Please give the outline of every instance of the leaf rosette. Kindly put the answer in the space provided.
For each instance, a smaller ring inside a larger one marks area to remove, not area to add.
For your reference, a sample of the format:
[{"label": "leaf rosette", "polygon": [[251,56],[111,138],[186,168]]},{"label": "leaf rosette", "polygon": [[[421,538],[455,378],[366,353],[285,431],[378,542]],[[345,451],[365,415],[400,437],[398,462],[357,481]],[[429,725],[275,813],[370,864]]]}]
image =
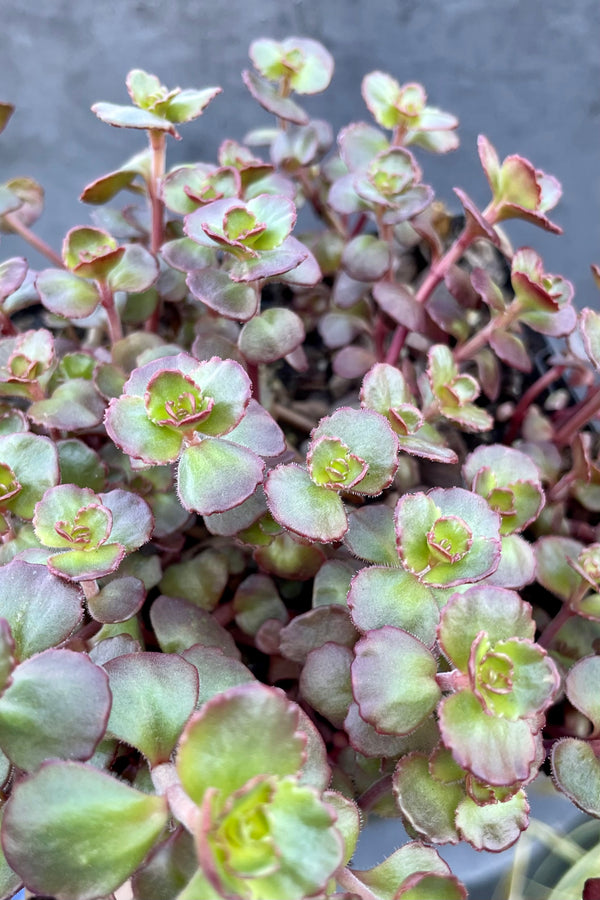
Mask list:
[{"label": "leaf rosette", "polygon": [[379,125],[402,135],[402,142],[407,145],[415,144],[433,152],[444,153],[454,149],[458,146],[458,137],[454,132],[458,125],[458,120],[452,115],[433,107],[427,106],[427,95],[422,85],[415,83],[408,83],[401,85],[391,76],[380,71],[374,71],[364,77],[362,84],[362,95],[370,111]]},{"label": "leaf rosette", "polygon": [[476,432],[489,430],[493,425],[493,419],[487,412],[474,403],[480,393],[480,387],[473,375],[461,374],[453,358],[450,348],[439,343],[429,350],[427,373],[431,390],[438,405],[438,410],[441,415],[469,431]]},{"label": "leaf rosette", "polygon": [[397,470],[397,439],[385,418],[372,410],[364,409],[357,410],[343,407],[323,419],[313,431],[307,454],[307,470],[295,464],[279,466],[270,473],[264,486],[271,512],[276,521],[300,536],[315,541],[328,542],[340,540],[349,528],[344,505],[339,493],[347,491],[361,495],[376,496],[389,486]]},{"label": "leaf rosette", "polygon": [[536,519],[544,504],[544,496],[538,468],[529,456],[518,450],[499,445],[481,446],[468,456],[463,467],[463,473],[465,480],[471,489],[485,498],[490,506],[499,514],[501,521],[500,534],[506,535],[523,530]]},{"label": "leaf rosette", "polygon": [[[159,465],[178,461],[178,493],[184,508],[206,515],[222,512],[239,505],[252,494],[262,479],[264,463],[259,453],[276,456],[283,448],[280,431],[268,414],[257,405],[262,426],[249,433],[241,426],[250,402],[251,388],[249,377],[238,363],[214,357],[200,362],[186,353],[175,356],[156,359],[132,372],[121,397],[112,399],[106,414],[106,428],[114,443],[131,457],[149,465]],[[265,428],[272,438],[264,447],[259,446],[259,435]]]},{"label": "leaf rosette", "polygon": [[307,737],[295,706],[275,689],[251,683],[232,688],[209,700],[189,721],[183,733],[176,761],[177,770],[184,789],[201,810],[195,836],[201,877],[209,883],[216,896],[262,900],[282,898],[297,900],[322,891],[342,861],[344,841],[334,825],[335,813],[321,798],[322,787],[301,774],[306,762]]},{"label": "leaf rosette", "polygon": [[217,94],[221,92],[221,88],[213,87],[200,90],[175,88],[170,89],[163,85],[156,76],[138,68],[129,72],[127,78],[127,88],[134,106],[124,106],[104,102],[93,104],[92,111],[103,121],[112,126],[147,130],[157,132],[164,132],[180,138],[174,125],[191,121],[201,115],[206,107]]},{"label": "leaf rosette", "polygon": [[47,565],[51,572],[74,581],[93,580],[114,572],[126,554],[135,550],[148,541],[153,527],[153,519],[147,503],[135,494],[119,489],[105,493],[96,494],[88,488],[80,488],[73,485],[59,485],[48,489],[35,507],[33,523],[36,536],[43,546],[53,551],[47,558]]},{"label": "leaf rosette", "polygon": [[500,587],[475,586],[451,598],[442,611],[438,628],[439,644],[446,657],[456,668],[451,678],[458,690],[443,700],[440,706],[440,725],[444,742],[452,751],[456,761],[479,779],[493,785],[510,784],[527,780],[536,756],[540,716],[554,701],[560,685],[560,677],[554,663],[543,648],[533,642],[535,628],[530,607],[514,592]]},{"label": "leaf rosette", "polygon": [[496,570],[500,559],[500,522],[498,514],[478,495],[460,488],[436,488],[427,493],[407,494],[398,501],[395,514],[397,549],[403,565],[423,582],[433,586],[448,587],[481,580]]},{"label": "leaf rosette", "polygon": [[572,284],[560,276],[545,273],[542,258],[531,248],[522,248],[515,253],[511,265],[511,281],[519,311],[519,321],[544,334],[555,336],[562,336],[570,333],[575,328],[577,321],[577,314],[571,303],[574,292]]},{"label": "leaf rosette", "polygon": [[[288,271],[299,265],[308,255],[308,251],[301,253],[298,249],[299,245],[289,237],[296,220],[296,210],[293,202],[285,196],[262,194],[244,202],[236,198],[225,198],[211,202],[185,217],[184,230],[189,237],[201,246],[225,251],[246,266],[253,264],[251,271],[254,278],[272,276]],[[269,263],[269,272],[257,272],[256,267],[260,261]],[[249,280],[237,277],[233,280]]]},{"label": "leaf rosette", "polygon": [[51,333],[44,329],[23,332],[14,337],[3,338],[0,342],[0,396],[9,396],[24,397],[28,399],[38,399],[42,396],[56,361],[54,339]]},{"label": "leaf rosette", "polygon": [[249,53],[253,63],[263,77],[268,80],[300,94],[311,94],[318,93],[326,89],[332,77],[334,65],[333,59],[323,45],[313,39],[290,37],[280,42],[264,38],[256,40],[251,44]]},{"label": "leaf rosette", "polygon": [[557,179],[537,169],[526,159],[517,155],[507,156],[501,164],[496,150],[485,136],[479,135],[478,146],[480,160],[493,193],[493,214],[496,222],[512,218],[520,218],[537,225],[549,231],[560,234],[563,230],[548,219],[546,214],[556,206],[562,194],[562,188]]},{"label": "leaf rosette", "polygon": [[[384,224],[397,224],[420,213],[433,200],[433,190],[427,186],[419,183],[422,173],[411,153],[403,148],[395,147],[387,147],[377,153],[370,161],[361,160],[362,164],[354,170],[338,179],[332,186],[329,196],[329,200],[334,209],[343,214],[372,210],[379,216]],[[339,139],[342,147],[346,136],[343,132]]]}]

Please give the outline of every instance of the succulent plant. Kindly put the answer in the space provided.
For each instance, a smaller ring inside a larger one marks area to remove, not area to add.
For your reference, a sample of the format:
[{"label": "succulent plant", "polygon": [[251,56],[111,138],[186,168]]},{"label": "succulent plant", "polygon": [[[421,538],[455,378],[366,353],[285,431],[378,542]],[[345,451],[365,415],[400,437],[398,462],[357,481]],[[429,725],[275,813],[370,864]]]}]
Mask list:
[{"label": "succulent plant", "polygon": [[[516,154],[501,161],[487,137],[479,137],[479,154],[493,197],[483,211],[459,188],[460,212],[453,216],[424,181],[421,152],[446,153],[458,147],[457,119],[429,104],[424,87],[376,70],[365,76],[361,92],[373,122],[352,122],[338,134],[303,108],[330,83],[334,59],[317,41],[294,37],[253,41],[244,83],[275,124],[221,144],[216,159],[166,167],[167,138],[200,116],[221,89],[170,89],[141,68],[126,77],[132,105],[97,103],[92,109],[105,124],[148,133],[148,147],[84,188],[80,199],[94,208],[92,222],[70,228],[59,254],[33,232],[44,194],[32,178],[9,179],[0,189],[0,226],[43,251],[52,266],[35,272],[23,256],[0,263],[0,897],[15,897],[20,889],[68,900],[101,900],[126,884],[136,900],[359,898],[366,900],[464,900],[467,892],[434,847],[463,840],[477,849],[501,852],[529,827],[528,786],[543,773],[585,813],[600,819],[600,708],[597,698],[600,604],[599,313],[573,307],[573,288],[530,247],[512,249],[503,224],[514,217],[559,234],[548,215],[560,199],[560,184]],[[370,812],[401,820],[411,840],[368,871],[352,863],[363,820]],[[555,340],[545,372],[536,370],[532,356],[545,335]],[[125,190],[136,200],[122,209],[111,204]],[[7,125],[13,107],[0,103],[0,131]]]}]

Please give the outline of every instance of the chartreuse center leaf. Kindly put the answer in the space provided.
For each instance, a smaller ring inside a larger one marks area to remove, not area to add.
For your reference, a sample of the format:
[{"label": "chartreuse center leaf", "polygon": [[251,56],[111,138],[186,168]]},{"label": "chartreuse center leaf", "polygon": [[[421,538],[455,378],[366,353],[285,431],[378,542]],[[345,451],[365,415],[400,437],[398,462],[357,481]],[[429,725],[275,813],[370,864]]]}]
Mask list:
[{"label": "chartreuse center leaf", "polygon": [[31,777],[18,783],[6,807],[3,826],[3,844],[8,863],[23,879],[31,891],[45,895],[50,893],[65,900],[86,900],[110,894],[132,874],[158,839],[169,819],[165,798],[140,792],[96,769],[79,763],[53,761],[44,765]]},{"label": "chartreuse center leaf", "polygon": [[341,440],[324,437],[313,444],[307,459],[308,470],[313,481],[319,485],[339,490],[348,489],[361,480],[368,468],[367,464],[355,454],[351,453],[348,447]]},{"label": "chartreuse center leaf", "polygon": [[104,734],[111,703],[106,674],[84,654],[62,649],[50,649],[23,662],[13,671],[11,684],[0,698],[0,746],[13,763],[26,771],[31,771],[50,757],[89,759]]},{"label": "chartreuse center leaf", "polygon": [[183,440],[182,435],[173,428],[157,425],[149,420],[143,397],[125,395],[111,401],[106,412],[105,425],[109,436],[124,452],[149,464],[161,464],[175,461],[179,455]]},{"label": "chartreuse center leaf", "polygon": [[181,503],[186,509],[206,515],[225,511],[239,505],[251,495],[262,479],[264,467],[264,461],[251,451],[240,445],[220,439],[206,438],[200,442],[187,447],[181,455],[178,470],[178,493]]},{"label": "chartreuse center leaf", "polygon": [[93,580],[114,572],[125,555],[125,548],[119,543],[109,543],[96,548],[80,550],[75,549],[54,554],[48,557],[47,562],[49,568],[54,573],[76,581]]},{"label": "chartreuse center leaf", "polygon": [[128,654],[109,661],[104,667],[109,677],[112,703],[107,731],[119,739],[135,747],[146,756],[152,766],[168,761],[186,722],[196,707],[198,692],[198,674],[196,668],[177,655],[161,653],[146,652]]},{"label": "chartreuse center leaf", "polygon": [[437,667],[435,658],[423,643],[407,632],[391,626],[386,626],[368,632],[355,646],[355,659],[352,665],[352,684],[354,696],[359,706],[361,717],[380,732],[386,734],[407,734],[416,729],[430,714],[436,706],[441,694],[435,678]]},{"label": "chartreuse center leaf", "polygon": [[473,645],[469,665],[473,689],[487,711],[494,715],[502,716],[512,720],[534,715],[546,709],[552,702],[560,684],[560,677],[554,663],[547,655],[544,649],[527,640],[515,638],[491,644],[487,635],[482,632]]},{"label": "chartreuse center leaf", "polygon": [[265,483],[265,491],[272,515],[280,524],[299,535],[313,541],[328,542],[341,540],[348,527],[344,505],[337,493],[313,482],[308,472],[296,464],[279,466],[270,472]]},{"label": "chartreuse center leaf", "polygon": [[280,691],[257,683],[249,683],[234,687],[212,698],[189,721],[183,733],[177,755],[176,767],[185,790],[196,803],[201,804],[208,788],[219,790],[222,801],[254,778],[263,775],[282,777],[299,773],[304,761],[306,736],[298,730],[298,710]]},{"label": "chartreuse center leaf", "polygon": [[49,489],[36,506],[33,523],[36,535],[44,545],[52,548],[73,549],[96,548],[106,541],[112,526],[112,514],[101,502],[100,497],[88,488],[80,488],[74,485],[59,485]]},{"label": "chartreuse center leaf", "polygon": [[535,624],[532,619],[531,606],[523,601],[517,593],[503,588],[482,585],[469,588],[461,594],[455,594],[443,608],[439,628],[439,638],[443,653],[462,671],[467,673],[472,646],[479,633],[484,631],[491,645],[513,638],[532,640],[535,632]]},{"label": "chartreuse center leaf", "polygon": [[209,415],[214,405],[214,400],[209,397],[205,398],[200,390],[190,377],[171,371],[163,371],[154,376],[149,383],[145,398],[145,405],[148,416],[153,423],[157,425],[192,430]]}]

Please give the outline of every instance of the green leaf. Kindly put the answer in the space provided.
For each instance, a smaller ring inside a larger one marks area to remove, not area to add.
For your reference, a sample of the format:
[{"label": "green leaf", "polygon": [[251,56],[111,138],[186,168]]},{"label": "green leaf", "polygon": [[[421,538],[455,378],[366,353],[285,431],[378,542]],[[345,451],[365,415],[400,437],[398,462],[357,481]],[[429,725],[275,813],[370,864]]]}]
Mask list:
[{"label": "green leaf", "polygon": [[445,876],[451,875],[448,865],[441,858],[435,849],[415,841],[406,844],[394,852],[380,864],[368,870],[353,870],[354,874],[373,891],[377,900],[395,900],[399,887],[415,873],[427,873]]},{"label": "green leaf", "polygon": [[433,778],[430,773],[428,757],[422,753],[412,753],[399,759],[393,778],[394,795],[402,814],[416,832],[427,840],[436,843],[458,843],[460,839],[455,824],[456,808],[466,795],[463,783],[443,783]]},{"label": "green leaf", "polygon": [[110,693],[105,673],[84,654],[62,649],[49,649],[23,662],[13,671],[11,683],[0,698],[0,744],[6,754],[19,768],[30,771],[36,768],[46,759],[51,757],[72,758],[84,760],[90,758],[104,734],[110,707]]},{"label": "green leaf", "polygon": [[342,728],[350,706],[353,701],[350,672],[353,656],[352,649],[333,642],[326,642],[308,653],[301,673],[299,685],[300,693],[304,700],[308,702],[313,709],[326,718],[337,728]]},{"label": "green leaf", "polygon": [[309,119],[304,110],[290,98],[282,98],[278,90],[250,70],[244,70],[242,74],[242,79],[251,94],[263,108],[284,120],[301,125],[307,124]]},{"label": "green leaf", "polygon": [[240,504],[251,495],[262,480],[264,467],[264,462],[250,450],[226,440],[207,438],[199,443],[186,447],[181,455],[178,470],[178,495],[182,504],[186,509],[205,515],[222,512]]},{"label": "green leaf", "polygon": [[112,291],[140,292],[145,291],[157,280],[159,269],[156,258],[140,244],[130,244],[125,246],[125,251],[116,265],[108,274],[108,283]]},{"label": "green leaf", "polygon": [[331,80],[334,64],[333,58],[321,43],[307,38],[290,37],[280,42],[264,38],[253,41],[250,47],[249,54],[255,66],[264,77],[276,83],[285,78],[293,90],[301,94],[314,94],[325,90]]},{"label": "green leaf", "polygon": [[536,754],[536,746],[531,723],[522,719],[511,721],[492,716],[485,712],[474,694],[467,690],[463,690],[442,699],[439,709],[440,727],[444,744],[451,749],[455,759],[461,767],[469,771],[482,781],[492,785],[506,785],[528,780]]},{"label": "green leaf", "polygon": [[165,653],[181,653],[197,644],[221,649],[228,657],[239,659],[240,654],[230,633],[220,625],[210,613],[185,600],[161,595],[153,603],[150,612],[150,620],[161,650]]},{"label": "green leaf", "polygon": [[544,711],[553,701],[560,685],[560,676],[553,661],[547,655],[545,650],[528,640],[515,638],[492,643],[485,634],[480,634],[473,646],[469,665],[473,690],[489,713],[512,720],[534,716]]},{"label": "green leaf", "polygon": [[223,90],[219,87],[211,87],[200,90],[186,89],[181,91],[168,101],[165,111],[166,118],[170,121],[177,124],[188,122],[200,116],[209,103]]},{"label": "green leaf", "polygon": [[6,808],[3,826],[3,843],[8,862],[35,893],[57,895],[69,900],[88,900],[109,894],[123,883],[137,868],[160,835],[169,820],[165,798],[142,793],[91,767],[77,763],[52,761],[43,766],[35,775],[18,783]]},{"label": "green leaf", "polygon": [[[135,900],[163,900],[167,897],[178,897],[198,869],[198,862],[192,835],[181,826],[155,848],[147,861],[134,875],[131,884]],[[211,900],[210,885],[206,883],[206,891],[200,890],[195,897]]]},{"label": "green leaf", "polygon": [[581,713],[591,720],[595,731],[600,725],[600,700],[597,689],[598,679],[600,672],[600,657],[594,656],[588,656],[576,662],[567,675],[565,687],[568,699]]},{"label": "green leaf", "polygon": [[191,559],[167,566],[160,584],[161,592],[171,596],[176,596],[188,600],[203,609],[211,611],[216,607],[226,587],[229,577],[229,572],[225,556],[216,549],[209,548]]},{"label": "green leaf", "polygon": [[459,594],[454,594],[444,607],[441,613],[439,629],[439,639],[441,648],[450,661],[462,671],[467,673],[472,646],[479,633],[484,631],[492,645],[513,638],[533,640],[535,628],[530,605],[521,599],[517,593],[503,588],[483,585],[471,587]]},{"label": "green leaf", "polygon": [[20,487],[19,493],[5,501],[0,497],[0,506],[10,510],[22,518],[29,519],[33,517],[35,504],[40,500],[45,490],[56,485],[59,481],[58,458],[55,445],[47,438],[26,432],[21,432],[0,437],[0,461],[12,468]]},{"label": "green leaf", "polygon": [[49,569],[54,573],[74,581],[94,580],[103,577],[116,571],[126,552],[124,547],[117,543],[108,543],[94,549],[84,550],[66,550],[49,556],[47,562]]},{"label": "green leaf", "polygon": [[330,416],[323,418],[311,434],[311,448],[320,439],[324,437],[340,440],[348,447],[350,451],[366,463],[368,468],[365,474],[352,490],[358,494],[377,495],[392,482],[397,469],[397,440],[388,423],[381,415],[371,410],[362,408],[358,410],[347,407],[341,407]]},{"label": "green leaf", "polygon": [[[306,543],[296,538],[291,534],[283,533],[270,537],[266,545],[259,546],[254,552],[254,558],[261,569],[277,577],[301,581],[310,579],[315,575],[325,560],[325,555],[321,548]],[[263,541],[265,536],[263,531]]]},{"label": "green leaf", "polygon": [[243,580],[235,592],[233,599],[233,604],[236,624],[247,634],[255,636],[263,623],[268,619],[277,619],[285,623],[288,618],[287,610],[272,579],[265,575],[259,573],[250,575]]},{"label": "green leaf", "polygon": [[295,464],[279,466],[270,472],[265,483],[265,490],[270,509],[277,522],[299,535],[313,541],[327,542],[340,541],[347,529],[347,521],[343,503],[337,493],[315,484],[306,470]]},{"label": "green leaf", "polygon": [[83,593],[80,587],[69,583],[49,572],[45,565],[35,565],[19,560],[14,560],[0,568],[0,616],[9,623],[18,659],[23,660],[35,654],[61,643],[75,630],[83,615]]},{"label": "green leaf", "polygon": [[297,662],[303,663],[311,650],[323,645],[325,642],[332,641],[342,646],[352,647],[356,642],[358,635],[351,621],[347,610],[343,606],[335,605],[328,607],[319,607],[294,617],[290,623],[281,629],[279,636],[280,650],[283,655]]},{"label": "green leaf", "polygon": [[536,579],[544,587],[556,596],[565,601],[571,598],[582,583],[581,577],[568,563],[569,559],[576,560],[583,548],[583,544],[573,539],[559,536],[547,536],[539,539],[535,545],[536,569]]},{"label": "green leaf", "polygon": [[412,574],[403,569],[374,566],[360,570],[352,581],[347,600],[354,624],[362,633],[389,625],[409,632],[431,648],[436,640],[436,630],[439,619],[438,607],[430,590]]},{"label": "green leaf", "polygon": [[220,792],[222,800],[259,775],[282,776],[298,774],[302,766],[306,737],[298,730],[298,709],[279,690],[256,683],[249,683],[232,688],[208,701],[189,721],[183,733],[176,760],[177,771],[184,788],[195,803],[201,804],[207,790],[214,788]]},{"label": "green leaf", "polygon": [[551,755],[551,762],[554,780],[558,789],[567,795],[574,804],[590,815],[600,818],[600,763],[594,752],[593,748],[585,741],[574,738],[566,738],[555,743]]},{"label": "green leaf", "polygon": [[125,655],[109,661],[104,667],[109,677],[112,705],[106,731],[120,740],[135,747],[148,759],[151,766],[168,761],[186,722],[195,708],[198,695],[198,674],[194,667],[179,656],[162,653],[145,652]]},{"label": "green leaf", "polygon": [[136,615],[145,601],[146,592],[142,581],[134,576],[125,576],[115,578],[107,583],[96,595],[87,598],[87,604],[90,615],[98,622],[111,624],[126,621]]},{"label": "green leaf", "polygon": [[271,308],[252,318],[245,324],[240,334],[238,342],[239,348],[247,360],[252,363],[268,363],[277,361],[293,351],[302,344],[305,337],[304,325],[298,315],[290,310],[282,308]]},{"label": "green leaf", "polygon": [[435,658],[423,643],[407,632],[391,626],[386,626],[368,632],[355,646],[355,660],[352,666],[352,682],[354,696],[359,706],[361,717],[384,734],[408,734],[419,726],[430,714],[436,706],[441,694],[435,678],[437,666]]},{"label": "green leaf", "polygon": [[173,428],[155,424],[148,417],[143,397],[123,395],[110,401],[105,418],[105,425],[109,436],[124,452],[149,464],[161,464],[175,461],[179,456],[183,440],[182,435]]},{"label": "green leaf", "polygon": [[36,285],[41,300],[45,307],[55,314],[69,318],[83,318],[89,316],[96,308],[100,302],[100,296],[94,284],[71,272],[55,269],[47,269],[40,272],[36,279]]},{"label": "green leaf", "polygon": [[164,131],[177,137],[177,133],[173,125],[168,119],[154,114],[146,110],[104,102],[93,104],[91,109],[97,117],[107,124],[118,127]]},{"label": "green leaf", "polygon": [[505,801],[480,806],[470,797],[465,797],[456,809],[456,825],[462,838],[467,841],[477,850],[485,850],[491,852],[500,852],[512,846],[529,824],[529,806],[525,792],[521,790]]},{"label": "green leaf", "polygon": [[344,539],[344,543],[353,555],[359,558],[376,564],[397,567],[401,565],[397,554],[393,511],[388,507],[382,504],[374,504],[351,512],[349,516],[349,527]]},{"label": "green leaf", "polygon": [[64,483],[74,484],[83,488],[89,488],[96,492],[104,489],[106,481],[106,467],[96,452],[81,440],[73,438],[57,442],[56,446],[60,470],[60,480]]},{"label": "green leaf", "polygon": [[600,314],[589,308],[582,309],[579,321],[579,325],[586,351],[590,359],[596,368],[600,370]]},{"label": "green leaf", "polygon": [[49,428],[59,429],[65,431],[77,431],[85,429],[92,429],[101,423],[104,414],[105,402],[91,382],[81,378],[77,378],[59,385],[54,391],[50,398],[32,403],[28,412],[29,417],[37,424]]},{"label": "green leaf", "polygon": [[189,288],[194,297],[216,312],[228,318],[246,322],[254,316],[258,307],[258,295],[253,284],[234,283],[224,271],[211,268],[200,268],[190,272],[186,280]]},{"label": "green leaf", "polygon": [[184,659],[195,667],[199,676],[199,692],[196,707],[201,708],[208,700],[232,687],[246,683],[253,682],[255,678],[247,667],[239,660],[226,655],[219,647],[196,644],[181,652]]}]

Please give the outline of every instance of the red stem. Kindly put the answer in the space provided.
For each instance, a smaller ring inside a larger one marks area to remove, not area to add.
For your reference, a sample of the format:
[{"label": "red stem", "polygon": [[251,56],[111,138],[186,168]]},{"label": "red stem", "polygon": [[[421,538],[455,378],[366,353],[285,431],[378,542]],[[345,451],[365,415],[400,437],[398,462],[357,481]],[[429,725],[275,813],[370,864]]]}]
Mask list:
[{"label": "red stem", "polygon": [[[476,237],[476,235],[468,222],[464,229],[442,258],[432,265],[416,294],[415,299],[420,303],[425,303],[442,280],[453,264],[459,260]],[[388,364],[396,365],[401,350],[409,330],[402,325],[397,325],[385,360]]]},{"label": "red stem", "polygon": [[536,642],[540,646],[547,649],[556,635],[562,627],[575,613],[569,604],[565,602],[555,617],[548,624]]},{"label": "red stem", "polygon": [[105,310],[107,316],[109,335],[112,346],[123,337],[121,321],[115,305],[113,293],[107,283],[102,281],[97,281],[96,284],[100,293],[102,305]]},{"label": "red stem", "polygon": [[48,258],[52,263],[60,268],[65,268],[62,258],[42,239],[33,233],[28,227],[24,225],[12,213],[7,213],[4,217],[5,221],[14,232],[18,234],[40,253]]},{"label": "red stem", "polygon": [[377,896],[361,881],[357,877],[349,868],[340,868],[335,874],[335,879],[340,886],[351,893],[361,898],[361,900],[378,900]]},{"label": "red stem", "polygon": [[562,445],[569,444],[581,429],[585,425],[600,412],[600,389],[596,388],[590,395],[556,433],[554,437],[556,445]]},{"label": "red stem", "polygon": [[552,367],[535,381],[526,391],[522,396],[515,409],[511,418],[510,425],[503,441],[505,445],[510,445],[516,437],[527,411],[536,398],[553,382],[561,376],[567,367],[563,365],[558,365]]}]

